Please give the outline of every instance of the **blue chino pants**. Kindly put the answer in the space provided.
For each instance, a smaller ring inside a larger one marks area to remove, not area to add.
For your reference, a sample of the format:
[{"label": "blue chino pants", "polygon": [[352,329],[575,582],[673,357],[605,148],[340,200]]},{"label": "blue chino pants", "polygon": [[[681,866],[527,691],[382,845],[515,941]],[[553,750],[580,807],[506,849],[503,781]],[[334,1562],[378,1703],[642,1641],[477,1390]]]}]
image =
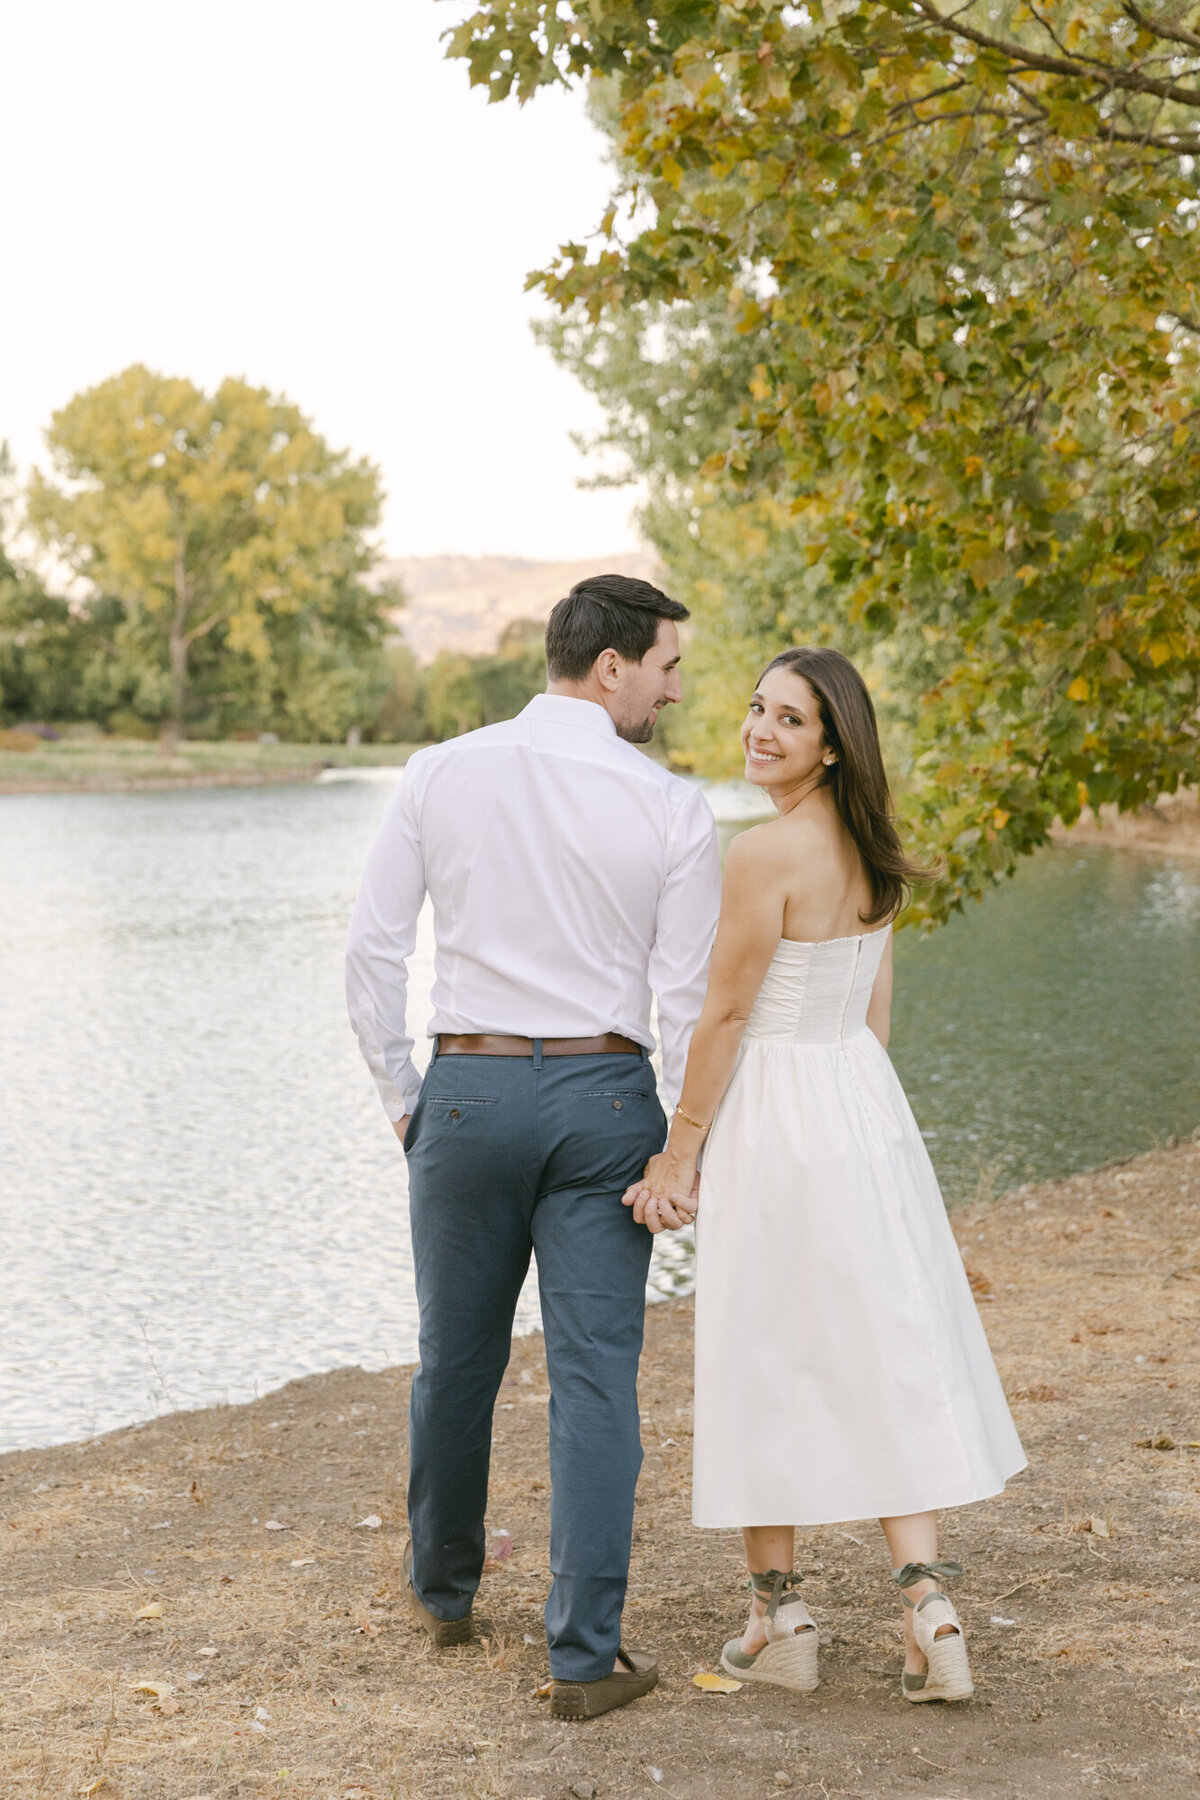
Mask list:
[{"label": "blue chino pants", "polygon": [[552,1675],[587,1682],[612,1672],[627,1582],[635,1487],[642,1460],[636,1384],[652,1238],[621,1203],[621,1195],[665,1140],[665,1121],[646,1053],[542,1058],[540,1043],[531,1058],[447,1055],[435,1058],[426,1076],[407,1137],[411,1225],[420,1320],[420,1366],[411,1390],[409,1507],[415,1592],[434,1615],[453,1621],[469,1612],[482,1570],[493,1408],[509,1355],[514,1311],[532,1253],[536,1257],[550,1389],[551,1588],[545,1614]]}]

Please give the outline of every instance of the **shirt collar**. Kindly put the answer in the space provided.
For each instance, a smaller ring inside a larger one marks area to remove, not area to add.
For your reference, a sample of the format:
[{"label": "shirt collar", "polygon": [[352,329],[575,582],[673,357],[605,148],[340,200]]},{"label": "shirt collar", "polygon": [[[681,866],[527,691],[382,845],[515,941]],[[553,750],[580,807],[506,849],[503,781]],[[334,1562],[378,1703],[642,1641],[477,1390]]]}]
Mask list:
[{"label": "shirt collar", "polygon": [[541,693],[533,697],[522,714],[592,731],[602,735],[616,736],[616,728],[609,713],[598,703],[570,696]]}]

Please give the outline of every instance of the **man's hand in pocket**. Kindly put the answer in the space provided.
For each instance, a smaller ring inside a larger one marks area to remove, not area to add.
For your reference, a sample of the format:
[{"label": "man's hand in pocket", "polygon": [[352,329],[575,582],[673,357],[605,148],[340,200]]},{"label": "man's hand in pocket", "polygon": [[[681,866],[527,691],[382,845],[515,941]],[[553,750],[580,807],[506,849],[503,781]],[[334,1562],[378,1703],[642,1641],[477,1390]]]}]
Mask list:
[{"label": "man's hand in pocket", "polygon": [[407,1131],[412,1115],[408,1114],[398,1120],[392,1121],[394,1130],[403,1147],[405,1142]]}]

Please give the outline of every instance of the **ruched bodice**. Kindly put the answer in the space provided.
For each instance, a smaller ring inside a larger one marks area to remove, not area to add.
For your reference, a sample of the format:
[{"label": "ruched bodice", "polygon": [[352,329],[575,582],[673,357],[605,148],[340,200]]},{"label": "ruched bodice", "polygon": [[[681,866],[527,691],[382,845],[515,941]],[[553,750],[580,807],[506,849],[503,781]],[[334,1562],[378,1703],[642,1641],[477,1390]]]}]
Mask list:
[{"label": "ruched bodice", "polygon": [[780,941],[750,1015],[745,1035],[749,1039],[776,1039],[792,1043],[841,1044],[865,1030],[868,1004],[891,929],[890,925],[869,933],[821,942]]}]

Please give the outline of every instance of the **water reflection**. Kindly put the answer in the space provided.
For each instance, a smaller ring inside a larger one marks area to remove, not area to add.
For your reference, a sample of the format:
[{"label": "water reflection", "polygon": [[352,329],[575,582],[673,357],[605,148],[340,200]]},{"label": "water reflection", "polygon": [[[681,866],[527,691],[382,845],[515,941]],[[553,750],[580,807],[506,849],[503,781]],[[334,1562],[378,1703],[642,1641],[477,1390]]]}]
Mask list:
[{"label": "water reflection", "polygon": [[[5,1023],[0,1043],[0,1227],[4,1235],[7,1303],[0,1326],[0,1448],[68,1439],[174,1407],[249,1397],[300,1373],[352,1362],[374,1368],[412,1357],[415,1341],[403,1163],[346,1027],[340,961],[355,881],[389,789],[349,782],[333,786],[111,795],[9,797],[0,802],[0,979]],[[900,940],[895,1055],[951,1197],[1124,1154],[1200,1121],[1195,1022],[1200,1004],[1200,869],[1122,854],[1057,852],[1042,858],[978,912],[929,940]],[[652,1280],[661,1291],[681,1291],[690,1281],[690,1245],[678,1237],[659,1247]],[[413,989],[427,994],[432,975],[428,920],[420,933]],[[533,1286],[522,1296],[521,1324],[537,1320]]]}]

